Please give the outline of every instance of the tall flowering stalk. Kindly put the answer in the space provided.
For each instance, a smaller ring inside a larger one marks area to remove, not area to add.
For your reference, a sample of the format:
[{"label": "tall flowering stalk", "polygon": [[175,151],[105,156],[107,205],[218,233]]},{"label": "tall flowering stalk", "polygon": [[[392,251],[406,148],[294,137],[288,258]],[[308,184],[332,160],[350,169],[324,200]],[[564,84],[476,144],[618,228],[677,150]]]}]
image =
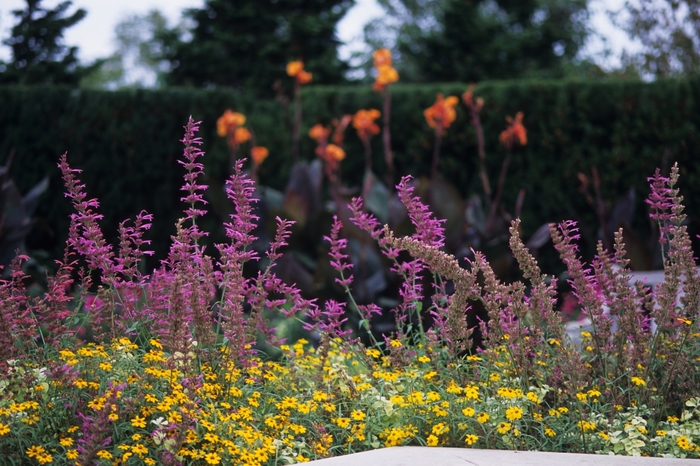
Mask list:
[{"label": "tall flowering stalk", "polygon": [[357,130],[358,135],[363,145],[365,156],[365,172],[371,172],[372,160],[370,140],[370,136],[379,134],[380,130],[379,126],[373,121],[381,116],[381,112],[375,109],[371,109],[367,110],[358,110],[353,117],[352,120],[353,127]]},{"label": "tall flowering stalk", "polygon": [[288,76],[294,78],[294,98],[295,108],[293,132],[292,153],[294,163],[297,163],[299,159],[299,147],[302,116],[301,86],[312,81],[312,74],[304,70],[304,63],[301,61],[292,61],[287,64],[286,71]]},{"label": "tall flowering stalk", "polygon": [[233,166],[238,157],[238,153],[242,144],[248,141],[252,138],[252,133],[244,126],[246,122],[246,116],[240,113],[227,109],[221,117],[217,121],[217,134],[221,137],[226,137],[229,150],[229,167]]},{"label": "tall flowering stalk", "polygon": [[373,60],[377,75],[372,89],[382,94],[383,102],[383,141],[385,160],[387,166],[386,183],[388,187],[394,186],[394,166],[391,145],[390,125],[391,107],[390,85],[398,81],[399,77],[398,73],[392,65],[392,59],[390,50],[386,49],[378,49],[373,54]]},{"label": "tall flowering stalk", "polygon": [[502,165],[495,194],[491,204],[488,216],[485,225],[485,231],[489,233],[495,222],[498,208],[505,185],[505,181],[508,168],[510,163],[512,150],[518,146],[525,146],[527,143],[527,133],[525,128],[522,123],[523,117],[523,112],[518,112],[515,118],[506,117],[509,126],[500,134],[499,139],[506,149],[506,157]]},{"label": "tall flowering stalk", "polygon": [[471,121],[476,133],[477,139],[477,146],[480,168],[480,177],[486,198],[490,200],[492,195],[491,188],[485,166],[485,143],[483,129],[480,119],[480,113],[484,104],[484,99],[478,96],[475,100],[473,95],[474,89],[474,85],[470,85],[468,89],[462,94],[462,100],[469,110]]},{"label": "tall flowering stalk", "polygon": [[456,114],[455,107],[459,101],[456,96],[450,96],[445,99],[442,94],[438,94],[435,103],[424,111],[424,115],[427,123],[431,128],[434,128],[435,138],[434,146],[431,169],[432,180],[436,178],[437,172],[442,138],[446,131],[456,118]]}]

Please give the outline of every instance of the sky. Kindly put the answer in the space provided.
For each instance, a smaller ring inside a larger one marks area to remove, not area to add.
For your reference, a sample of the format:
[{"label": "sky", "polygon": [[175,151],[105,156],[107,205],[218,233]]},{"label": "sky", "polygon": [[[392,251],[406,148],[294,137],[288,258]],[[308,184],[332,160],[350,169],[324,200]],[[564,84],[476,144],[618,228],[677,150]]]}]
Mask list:
[{"label": "sky", "polygon": [[[79,23],[66,31],[65,38],[66,45],[79,47],[79,57],[83,63],[88,63],[95,59],[109,56],[114,50],[114,29],[117,23],[127,16],[135,14],[144,14],[153,9],[159,9],[168,19],[171,26],[180,20],[182,9],[202,7],[204,0],[73,0],[71,12],[78,8],[87,10],[87,16]],[[590,0],[593,27],[605,41],[595,37],[587,46],[587,51],[592,54],[601,52],[606,42],[614,56],[619,54],[623,47],[633,46],[625,34],[612,25],[604,10],[620,8],[625,0]],[[340,49],[341,58],[347,58],[352,51],[362,47],[362,38],[363,26],[370,20],[381,16],[382,10],[375,0],[356,0],[356,4],[338,25],[338,38],[347,45]],[[10,29],[15,21],[10,12],[15,9],[22,9],[26,3],[22,0],[2,0],[0,7],[0,38],[8,38]],[[0,46],[0,59],[8,59],[10,55],[8,47]],[[44,0],[42,4],[46,7],[54,7],[62,0]],[[606,67],[614,66],[617,61],[613,58],[601,63]]]}]

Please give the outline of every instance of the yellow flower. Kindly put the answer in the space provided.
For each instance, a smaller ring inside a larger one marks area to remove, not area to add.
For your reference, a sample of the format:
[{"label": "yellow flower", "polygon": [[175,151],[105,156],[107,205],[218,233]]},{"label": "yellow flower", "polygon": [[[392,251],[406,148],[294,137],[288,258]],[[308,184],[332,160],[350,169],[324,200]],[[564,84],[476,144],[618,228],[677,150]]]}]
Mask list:
[{"label": "yellow flower", "polygon": [[148,448],[147,448],[142,444],[138,444],[133,446],[131,450],[135,453],[140,457],[148,453]]},{"label": "yellow flower", "polygon": [[0,424],[0,436],[8,434],[11,431],[8,425],[1,423]]},{"label": "yellow flower", "polygon": [[464,440],[467,445],[472,445],[477,442],[478,438],[478,436],[473,434],[467,434]]},{"label": "yellow flower", "polygon": [[491,373],[489,377],[491,381],[492,381],[496,382],[500,380],[500,375],[496,373]]},{"label": "yellow flower", "polygon": [[437,436],[431,434],[427,437],[426,442],[427,446],[437,446],[438,444],[438,437],[435,437]]},{"label": "yellow flower", "polygon": [[348,418],[336,418],[332,420],[332,421],[336,423],[339,427],[343,428],[347,428],[350,424],[351,420]]},{"label": "yellow flower", "polygon": [[365,419],[366,418],[366,414],[363,412],[357,410],[353,410],[355,411],[352,411],[351,416],[354,420],[359,421],[361,421]]},{"label": "yellow flower", "polygon": [[44,453],[45,453],[45,451],[44,447],[40,446],[32,445],[34,446],[29,447],[25,452],[28,457],[33,458],[31,457],[36,457]]},{"label": "yellow flower", "polygon": [[463,409],[462,408],[462,413],[466,416],[470,417],[474,416],[475,412],[474,408],[470,407],[468,407]]},{"label": "yellow flower", "polygon": [[77,450],[70,450],[66,451],[66,458],[70,460],[74,460],[78,458],[79,455]]},{"label": "yellow flower", "polygon": [[657,436],[662,437],[666,436],[667,435],[666,431],[662,430],[657,430],[656,433]]},{"label": "yellow flower", "polygon": [[561,344],[561,342],[557,339],[550,339],[549,342],[549,344],[555,346],[553,345],[560,346]]},{"label": "yellow flower", "polygon": [[96,456],[102,459],[112,459],[112,457],[113,457],[111,453],[105,450],[101,450],[97,452]]},{"label": "yellow flower", "polygon": [[477,416],[477,420],[478,422],[483,424],[487,422],[490,418],[490,415],[482,412]]},{"label": "yellow flower", "polygon": [[552,437],[556,436],[556,432],[552,429],[548,427],[544,430],[545,435]]},{"label": "yellow flower", "polygon": [[526,395],[527,399],[534,403],[539,403],[539,399],[535,393],[533,392],[528,392]]},{"label": "yellow flower", "polygon": [[631,382],[638,386],[646,386],[646,382],[642,379],[638,377],[631,377]]},{"label": "yellow flower", "polygon": [[218,454],[211,452],[213,453],[210,453],[206,454],[204,458],[207,464],[213,465],[217,465],[221,462],[221,458]]},{"label": "yellow flower", "polygon": [[586,402],[587,400],[587,395],[584,393],[576,393],[576,396],[579,401]]},{"label": "yellow flower", "polygon": [[522,417],[523,411],[521,408],[513,406],[513,407],[508,408],[506,411],[506,416],[508,420],[512,421],[523,418]]},{"label": "yellow flower", "polygon": [[500,434],[504,434],[509,431],[511,427],[511,423],[503,422],[501,422],[497,427],[497,432]]},{"label": "yellow flower", "polygon": [[667,419],[667,421],[673,424],[673,423],[677,423],[679,420],[679,418],[675,416],[668,416]]},{"label": "yellow flower", "polygon": [[143,417],[135,416],[131,421],[132,426],[134,427],[141,428],[145,428],[146,426],[145,418]]},{"label": "yellow flower", "polygon": [[586,432],[590,430],[594,430],[596,426],[595,425],[595,424],[591,422],[586,420],[582,420],[577,423],[577,424],[579,428],[582,432]]},{"label": "yellow flower", "polygon": [[679,447],[683,450],[691,450],[692,446],[688,438],[684,436],[680,436],[676,438],[676,442]]}]

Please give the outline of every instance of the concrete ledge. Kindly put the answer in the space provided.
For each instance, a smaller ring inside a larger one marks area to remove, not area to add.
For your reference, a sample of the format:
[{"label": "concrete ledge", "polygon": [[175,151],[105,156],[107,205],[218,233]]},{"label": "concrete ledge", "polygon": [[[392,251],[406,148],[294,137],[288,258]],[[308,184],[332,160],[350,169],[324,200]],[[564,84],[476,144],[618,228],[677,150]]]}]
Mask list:
[{"label": "concrete ledge", "polygon": [[464,449],[460,448],[410,447],[391,447],[365,452],[313,461],[306,464],[317,466],[459,466],[633,466],[676,466],[689,465],[700,466],[700,461],[693,459],[676,459],[618,456],[570,453],[531,452],[496,450]]}]

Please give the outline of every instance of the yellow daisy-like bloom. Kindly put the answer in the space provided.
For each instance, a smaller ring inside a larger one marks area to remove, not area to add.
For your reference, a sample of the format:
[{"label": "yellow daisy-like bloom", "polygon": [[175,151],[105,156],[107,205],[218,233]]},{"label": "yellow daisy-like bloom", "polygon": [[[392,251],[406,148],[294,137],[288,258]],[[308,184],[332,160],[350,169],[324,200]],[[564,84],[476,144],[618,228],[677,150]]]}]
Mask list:
[{"label": "yellow daisy-like bloom", "polygon": [[11,430],[10,431],[9,425],[4,424],[0,423],[0,436],[8,434]]},{"label": "yellow daisy-like bloom", "polygon": [[47,453],[44,453],[36,457],[36,459],[41,465],[51,463],[53,462],[53,457]]},{"label": "yellow daisy-like bloom", "polygon": [[467,445],[471,445],[475,444],[478,440],[478,436],[473,434],[467,434],[464,440]]},{"label": "yellow daisy-like bloom", "polygon": [[470,407],[468,407],[463,409],[462,408],[462,413],[466,416],[470,417],[474,416],[475,412],[474,408]]},{"label": "yellow daisy-like bloom", "polygon": [[656,433],[657,436],[662,437],[666,436],[667,435],[666,431],[662,430],[657,430]]},{"label": "yellow daisy-like bloom", "polygon": [[504,434],[508,432],[512,426],[511,423],[505,422],[501,422],[497,427],[497,432],[500,434]]},{"label": "yellow daisy-like bloom", "polygon": [[508,420],[512,421],[523,418],[522,417],[523,411],[521,408],[513,406],[513,407],[508,408],[506,411],[506,416]]},{"label": "yellow daisy-like bloom", "polygon": [[78,458],[79,454],[77,450],[68,450],[66,453],[66,458],[70,460],[74,460]]},{"label": "yellow daisy-like bloom", "polygon": [[112,457],[113,457],[111,453],[105,450],[101,450],[97,452],[96,456],[102,459],[112,459]]},{"label": "yellow daisy-like bloom", "polygon": [[361,421],[365,419],[366,418],[366,414],[363,412],[357,410],[353,410],[350,416],[355,420],[357,421]]},{"label": "yellow daisy-like bloom", "polygon": [[131,421],[132,426],[139,428],[145,428],[146,426],[146,422],[144,417],[135,416]]},{"label": "yellow daisy-like bloom", "polygon": [[638,386],[646,386],[646,382],[642,379],[638,377],[631,377],[631,382]]},{"label": "yellow daisy-like bloom", "polygon": [[45,453],[45,449],[41,446],[34,445],[30,447],[25,451],[25,452],[27,456],[31,458],[33,457],[37,457],[42,454]]},{"label": "yellow daisy-like bloom", "polygon": [[350,424],[351,420],[348,418],[336,418],[332,420],[340,427],[343,428],[347,428]]},{"label": "yellow daisy-like bloom", "polygon": [[586,402],[587,400],[587,395],[584,393],[576,393],[576,396],[578,400],[582,402]]},{"label": "yellow daisy-like bloom", "polygon": [[211,452],[205,455],[204,460],[205,458],[206,463],[212,465],[216,465],[220,463],[221,461],[221,457],[216,453]]},{"label": "yellow daisy-like bloom", "polygon": [[668,416],[667,419],[668,422],[673,423],[677,423],[679,420],[679,418],[675,416]]},{"label": "yellow daisy-like bloom", "polygon": [[431,434],[427,437],[426,442],[427,446],[437,446],[438,444],[438,437],[435,437],[437,436]]},{"label": "yellow daisy-like bloom", "polygon": [[591,422],[586,420],[582,420],[577,423],[577,424],[579,428],[582,432],[586,432],[590,430],[594,430],[596,426],[595,425],[595,424]]},{"label": "yellow daisy-like bloom", "polygon": [[430,362],[431,359],[427,356],[423,355],[419,357],[418,356],[418,361],[422,363],[425,363]]},{"label": "yellow daisy-like bloom", "polygon": [[553,437],[557,435],[555,431],[552,429],[548,427],[544,430],[545,435],[550,436],[548,437]]},{"label": "yellow daisy-like bloom", "polygon": [[148,453],[148,448],[147,448],[142,444],[138,444],[134,446],[130,449],[140,457]]},{"label": "yellow daisy-like bloom", "polygon": [[477,420],[478,422],[483,424],[487,422],[490,418],[490,415],[482,412],[477,416]]}]

